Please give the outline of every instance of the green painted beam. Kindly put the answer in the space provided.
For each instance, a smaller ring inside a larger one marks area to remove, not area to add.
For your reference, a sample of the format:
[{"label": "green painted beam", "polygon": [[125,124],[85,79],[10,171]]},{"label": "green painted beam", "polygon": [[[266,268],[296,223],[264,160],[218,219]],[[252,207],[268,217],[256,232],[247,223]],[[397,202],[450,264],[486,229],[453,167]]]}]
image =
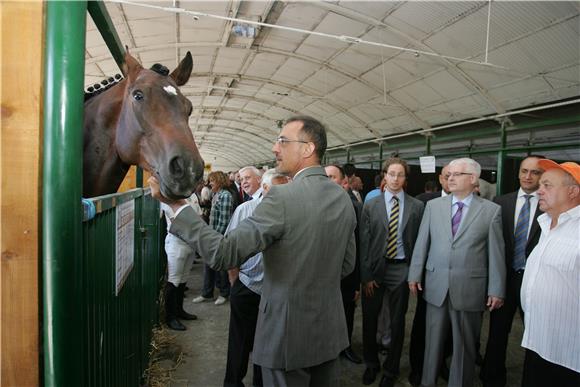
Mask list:
[{"label": "green painted beam", "polygon": [[43,157],[42,251],[43,347],[43,357],[44,386],[55,387],[81,386],[83,373],[82,359],[83,345],[80,339],[82,332],[82,317],[80,305],[82,298],[82,279],[75,276],[76,268],[81,264],[81,220],[82,160],[83,95],[85,57],[86,1],[50,1],[46,3],[44,78]]},{"label": "green painted beam", "polygon": [[88,1],[87,6],[88,11],[103,38],[113,57],[120,69],[123,70],[125,51],[124,47],[115,29],[114,25],[103,1]]}]

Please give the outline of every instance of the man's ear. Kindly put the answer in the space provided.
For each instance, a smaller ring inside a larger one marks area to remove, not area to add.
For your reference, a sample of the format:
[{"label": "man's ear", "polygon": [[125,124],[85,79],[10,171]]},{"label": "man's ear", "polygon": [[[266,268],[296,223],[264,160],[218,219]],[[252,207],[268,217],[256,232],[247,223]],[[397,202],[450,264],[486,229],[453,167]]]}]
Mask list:
[{"label": "man's ear", "polygon": [[313,142],[309,142],[305,144],[303,145],[305,145],[304,150],[305,148],[305,157],[308,158],[312,157],[314,155],[316,148],[315,150],[315,146]]}]

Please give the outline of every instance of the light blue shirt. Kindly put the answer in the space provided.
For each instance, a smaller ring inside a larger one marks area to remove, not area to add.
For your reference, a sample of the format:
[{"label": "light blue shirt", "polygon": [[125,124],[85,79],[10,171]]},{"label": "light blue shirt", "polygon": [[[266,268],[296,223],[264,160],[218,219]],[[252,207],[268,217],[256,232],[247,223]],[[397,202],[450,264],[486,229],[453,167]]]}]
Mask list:
[{"label": "light blue shirt", "polygon": [[364,200],[365,203],[369,201],[371,199],[375,197],[380,196],[381,192],[380,188],[376,188],[372,190],[371,190],[366,196]]},{"label": "light blue shirt", "polygon": [[[239,279],[245,286],[255,293],[261,295],[264,271],[262,261],[262,252],[260,252],[247,260],[240,266]],[[240,222],[252,215],[256,207],[260,204],[262,197],[262,190],[261,188],[252,195],[252,200],[247,201],[238,206],[232,216],[225,234],[226,235],[238,226]]]},{"label": "light blue shirt", "polygon": [[384,191],[384,195],[388,217],[388,220],[390,220],[390,215],[393,204],[393,197],[396,196],[399,200],[399,219],[397,233],[397,254],[395,259],[405,259],[405,255],[402,236],[403,231],[402,228],[402,222],[404,211],[404,198],[405,196],[404,191],[401,191],[394,196],[388,189]]},{"label": "light blue shirt", "polygon": [[[469,210],[473,197],[474,193],[471,193],[461,201],[464,205],[463,209],[462,210],[462,214],[459,226],[457,230],[458,232],[461,228],[461,225],[466,217],[467,214]],[[452,195],[451,218],[452,219],[455,214],[458,210],[458,208],[459,208],[457,204],[460,200],[459,200],[454,196],[456,195]]]}]

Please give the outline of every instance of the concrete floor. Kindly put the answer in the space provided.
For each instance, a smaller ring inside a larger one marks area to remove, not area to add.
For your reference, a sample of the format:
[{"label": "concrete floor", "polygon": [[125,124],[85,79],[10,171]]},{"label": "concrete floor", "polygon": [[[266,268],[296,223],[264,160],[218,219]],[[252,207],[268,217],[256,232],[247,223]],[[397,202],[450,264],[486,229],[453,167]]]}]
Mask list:
[{"label": "concrete floor", "polygon": [[[209,302],[198,304],[194,304],[190,301],[199,294],[202,286],[203,265],[198,263],[193,265],[188,282],[190,289],[186,293],[185,308],[188,312],[198,314],[198,320],[183,322],[189,329],[184,332],[169,331],[176,336],[176,342],[181,346],[183,353],[182,362],[172,373],[171,387],[213,387],[222,386],[225,372],[229,317],[229,303],[219,306]],[[508,375],[508,386],[520,387],[524,352],[520,345],[523,331],[521,321],[518,314],[513,326],[508,349],[507,363]],[[407,318],[405,344],[401,361],[401,374],[396,384],[397,387],[410,386],[407,380],[409,369],[408,349],[411,326],[415,308],[415,299],[411,297]],[[362,375],[365,369],[365,365],[357,365],[343,359],[341,359],[342,371],[341,387],[347,387],[362,386]],[[352,341],[356,353],[362,355],[362,322],[361,307],[356,309],[355,324]],[[481,342],[484,350],[487,338],[489,313],[485,313]],[[244,382],[247,386],[251,386],[251,365]],[[474,382],[474,386],[482,386],[478,378]],[[439,386],[445,386],[444,380],[440,379]],[[378,387],[380,375],[374,385]]]}]

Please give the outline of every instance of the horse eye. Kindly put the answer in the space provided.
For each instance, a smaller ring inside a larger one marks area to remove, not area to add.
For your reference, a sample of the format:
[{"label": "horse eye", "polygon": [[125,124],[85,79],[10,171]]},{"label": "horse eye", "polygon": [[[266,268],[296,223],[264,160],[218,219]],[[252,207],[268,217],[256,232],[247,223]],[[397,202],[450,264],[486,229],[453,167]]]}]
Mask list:
[{"label": "horse eye", "polygon": [[142,91],[140,90],[135,90],[133,93],[133,98],[138,101],[140,101],[144,99],[144,96]]}]

